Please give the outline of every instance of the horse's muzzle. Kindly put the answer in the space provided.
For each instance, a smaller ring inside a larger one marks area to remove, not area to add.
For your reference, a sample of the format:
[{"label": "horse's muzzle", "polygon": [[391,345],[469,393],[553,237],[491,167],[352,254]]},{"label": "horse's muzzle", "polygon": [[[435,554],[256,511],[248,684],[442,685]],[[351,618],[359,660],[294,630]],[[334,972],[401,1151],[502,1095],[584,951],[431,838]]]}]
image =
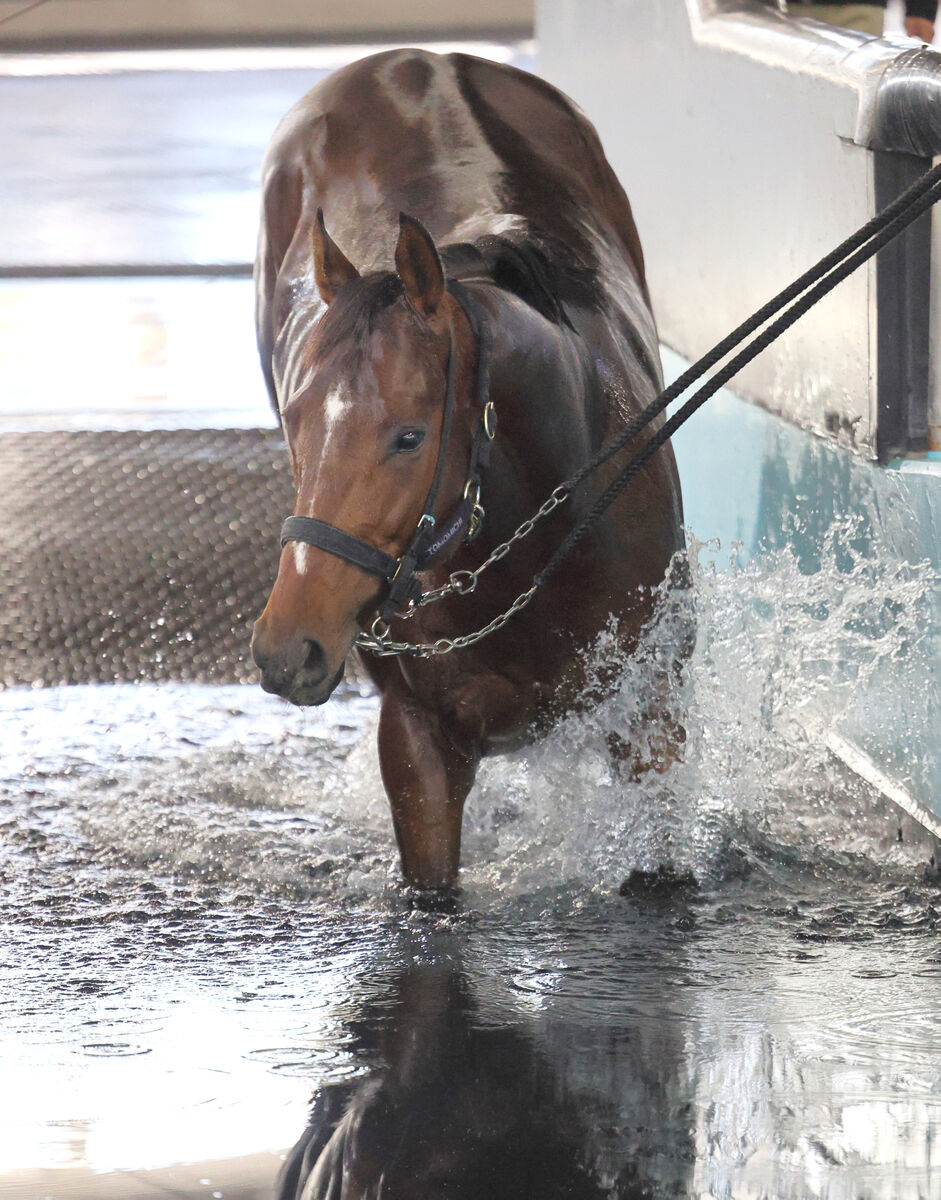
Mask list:
[{"label": "horse's muzzle", "polygon": [[314,640],[297,638],[279,646],[276,651],[265,648],[256,630],[252,643],[252,656],[262,675],[261,683],[264,690],[280,696],[297,706],[313,706],[322,704],[329,698],[344,675],[345,660],[334,674],[328,674],[326,655],[320,643]]},{"label": "horse's muzzle", "polygon": [[327,701],[343,678],[346,665],[344,661],[336,673],[319,685],[311,684],[303,680],[296,681],[290,691],[280,693],[288,701],[300,707],[315,706],[321,705]]}]

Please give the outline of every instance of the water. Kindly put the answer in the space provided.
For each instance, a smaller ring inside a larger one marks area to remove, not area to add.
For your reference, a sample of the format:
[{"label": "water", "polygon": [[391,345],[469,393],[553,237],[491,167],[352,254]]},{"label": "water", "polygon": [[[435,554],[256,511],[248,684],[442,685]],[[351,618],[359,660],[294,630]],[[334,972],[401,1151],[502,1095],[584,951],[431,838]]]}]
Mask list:
[{"label": "water", "polygon": [[[321,710],[298,712],[252,688],[156,684],[0,692],[0,1046],[5,1086],[0,1091],[0,1196],[268,1195],[287,1148],[312,1142],[326,1174],[343,1162],[358,1194],[426,1196],[740,1197],[914,1200],[941,1192],[935,1133],[941,1113],[941,903],[930,843],[827,753],[820,736],[852,701],[859,673],[916,648],[934,577],[911,566],[904,580],[849,557],[839,538],[811,575],[785,550],[721,573],[694,546],[692,595],[666,608],[618,691],[589,716],[572,717],[538,747],[486,763],[467,807],[462,898],[454,905],[430,911],[400,889],[374,749],[375,697],[351,685]],[[617,777],[603,751],[608,732],[635,738],[639,704],[693,604],[699,641],[674,705],[688,732],[686,761],[637,785]],[[904,583],[904,605],[885,608]]]}]

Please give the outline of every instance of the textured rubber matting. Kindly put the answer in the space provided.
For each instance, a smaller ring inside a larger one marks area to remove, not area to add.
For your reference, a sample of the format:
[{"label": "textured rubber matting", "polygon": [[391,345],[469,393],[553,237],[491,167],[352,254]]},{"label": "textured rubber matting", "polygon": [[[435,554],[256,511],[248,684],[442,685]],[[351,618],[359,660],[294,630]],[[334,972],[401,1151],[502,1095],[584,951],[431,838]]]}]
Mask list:
[{"label": "textured rubber matting", "polygon": [[0,435],[0,686],[181,679],[222,683],[258,678],[248,652],[252,623],[261,612],[278,568],[280,523],[291,511],[293,494],[288,460],[279,430],[178,430],[154,432],[17,433]]}]

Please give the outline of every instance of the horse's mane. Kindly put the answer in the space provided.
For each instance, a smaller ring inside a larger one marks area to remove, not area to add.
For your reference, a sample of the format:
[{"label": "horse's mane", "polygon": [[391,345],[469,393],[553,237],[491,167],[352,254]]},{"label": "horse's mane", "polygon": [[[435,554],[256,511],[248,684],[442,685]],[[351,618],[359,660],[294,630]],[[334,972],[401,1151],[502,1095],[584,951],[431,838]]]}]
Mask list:
[{"label": "horse's mane", "polygon": [[352,348],[358,352],[364,349],[375,327],[379,314],[392,305],[405,292],[402,282],[394,273],[374,272],[356,279],[356,287],[341,287],[330,307],[330,319],[319,323],[315,339],[318,352],[326,354],[339,347]]},{"label": "horse's mane", "polygon": [[[527,232],[516,237],[488,235],[468,243],[454,243],[441,248],[440,253],[447,276],[459,280],[486,279],[499,288],[518,297],[553,324],[573,327],[565,309],[568,304],[584,307],[599,307],[601,295],[594,271],[577,262],[571,251],[559,241]],[[404,291],[401,280],[393,273],[376,272],[360,277],[355,288],[341,288],[331,307],[330,320],[318,324],[317,351],[327,353],[339,346],[363,351],[381,313],[395,303]]]},{"label": "horse's mane", "polygon": [[570,249],[557,239],[526,229],[515,236],[487,235],[472,242],[451,244],[440,250],[447,276],[460,280],[485,278],[501,289],[515,295],[554,324],[572,326],[566,311],[567,304],[583,307],[598,307],[602,299],[596,272],[578,261]]}]

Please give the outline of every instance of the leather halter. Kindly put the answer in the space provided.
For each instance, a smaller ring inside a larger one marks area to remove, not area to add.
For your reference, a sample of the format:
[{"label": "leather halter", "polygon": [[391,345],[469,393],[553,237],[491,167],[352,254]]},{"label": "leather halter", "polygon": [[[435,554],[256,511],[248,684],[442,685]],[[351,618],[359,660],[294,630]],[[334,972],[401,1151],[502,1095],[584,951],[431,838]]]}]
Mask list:
[{"label": "leather halter", "polygon": [[491,443],[496,429],[496,416],[489,398],[489,368],[490,338],[482,310],[459,281],[449,279],[446,289],[460,304],[478,341],[477,398],[481,415],[472,442],[468,474],[461,502],[448,520],[439,528],[434,513],[444,473],[453,417],[456,387],[456,346],[453,325],[451,329],[445,400],[438,453],[433,477],[418,524],[405,552],[398,559],[327,522],[312,517],[290,516],[282,525],[280,539],[282,548],[290,541],[300,541],[325,551],[387,581],[390,589],[379,608],[379,618],[387,623],[405,603],[417,601],[421,595],[421,585],[415,573],[424,569],[463,533],[467,541],[478,534],[484,514],[480,501],[481,474],[489,464]]}]

